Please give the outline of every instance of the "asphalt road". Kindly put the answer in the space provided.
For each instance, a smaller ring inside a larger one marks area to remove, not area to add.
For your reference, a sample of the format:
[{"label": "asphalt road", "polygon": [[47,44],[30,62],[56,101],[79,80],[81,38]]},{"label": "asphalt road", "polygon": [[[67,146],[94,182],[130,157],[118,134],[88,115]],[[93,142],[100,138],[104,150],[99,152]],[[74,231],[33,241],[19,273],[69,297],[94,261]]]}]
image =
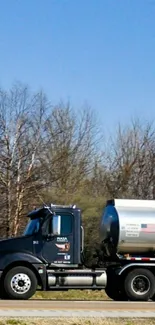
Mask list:
[{"label": "asphalt road", "polygon": [[62,317],[125,317],[155,317],[155,302],[125,302],[103,301],[64,301],[42,300],[14,301],[15,300],[0,300],[0,317],[4,316],[13,317]]},{"label": "asphalt road", "polygon": [[104,311],[111,310],[109,311],[116,310],[126,310],[130,311],[132,310],[136,311],[141,310],[146,310],[155,311],[155,302],[130,302],[96,301],[64,301],[42,300],[29,300],[25,301],[9,300],[0,300],[0,310],[3,309],[17,309],[28,310],[26,309],[35,310],[69,310],[85,310]]}]

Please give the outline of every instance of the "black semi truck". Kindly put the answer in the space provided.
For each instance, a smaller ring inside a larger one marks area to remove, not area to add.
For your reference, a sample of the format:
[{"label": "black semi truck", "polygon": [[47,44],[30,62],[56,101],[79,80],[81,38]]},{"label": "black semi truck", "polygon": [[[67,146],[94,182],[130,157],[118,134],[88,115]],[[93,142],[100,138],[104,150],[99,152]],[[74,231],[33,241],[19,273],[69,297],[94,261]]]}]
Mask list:
[{"label": "black semi truck", "polygon": [[84,261],[84,230],[82,226],[82,221],[81,210],[75,206],[54,205],[44,206],[29,213],[28,216],[29,220],[23,234],[19,237],[4,239],[0,241],[0,295],[1,299],[28,299],[32,297],[37,290],[48,291],[79,289],[100,290],[104,289],[109,297],[114,300],[148,301],[150,299],[154,300],[155,292],[155,201],[143,200],[109,200],[104,208],[101,220],[100,232],[101,238],[101,243],[98,256],[98,261],[96,267],[86,268]]}]

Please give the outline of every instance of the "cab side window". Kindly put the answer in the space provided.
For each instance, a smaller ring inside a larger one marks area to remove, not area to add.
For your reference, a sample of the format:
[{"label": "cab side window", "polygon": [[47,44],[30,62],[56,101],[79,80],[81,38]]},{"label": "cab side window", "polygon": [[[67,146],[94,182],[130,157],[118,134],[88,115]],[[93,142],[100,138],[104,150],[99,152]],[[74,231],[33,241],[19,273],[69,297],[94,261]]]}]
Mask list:
[{"label": "cab side window", "polygon": [[72,215],[61,215],[61,236],[63,236],[68,235],[72,233]]},{"label": "cab side window", "polygon": [[[66,236],[71,234],[72,233],[73,225],[73,216],[70,214],[59,214],[59,213],[57,214],[61,216],[60,231],[60,236]],[[52,218],[51,218],[49,226],[49,233],[53,233],[53,223]]]}]

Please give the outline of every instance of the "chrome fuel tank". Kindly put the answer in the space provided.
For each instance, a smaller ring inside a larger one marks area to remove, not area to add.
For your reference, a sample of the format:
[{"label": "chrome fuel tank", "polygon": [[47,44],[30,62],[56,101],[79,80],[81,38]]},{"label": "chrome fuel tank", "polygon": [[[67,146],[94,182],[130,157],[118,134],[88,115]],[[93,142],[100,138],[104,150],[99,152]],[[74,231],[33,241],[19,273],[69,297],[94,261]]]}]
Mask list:
[{"label": "chrome fuel tank", "polygon": [[118,199],[109,201],[108,200],[101,219],[101,239],[105,244],[108,247],[109,255],[111,254],[112,250],[116,253],[123,254],[132,254],[155,252],[155,201],[151,200],[135,200]]},{"label": "chrome fuel tank", "polygon": [[107,284],[107,274],[105,270],[101,270],[101,269],[95,271],[96,275],[95,278],[91,269],[88,269],[84,270],[66,270],[62,276],[60,271],[60,276],[56,276],[56,274],[55,270],[48,270],[48,286],[51,287],[57,286],[58,287],[72,287],[72,288],[83,287],[96,286],[96,288],[101,287],[105,288]]}]

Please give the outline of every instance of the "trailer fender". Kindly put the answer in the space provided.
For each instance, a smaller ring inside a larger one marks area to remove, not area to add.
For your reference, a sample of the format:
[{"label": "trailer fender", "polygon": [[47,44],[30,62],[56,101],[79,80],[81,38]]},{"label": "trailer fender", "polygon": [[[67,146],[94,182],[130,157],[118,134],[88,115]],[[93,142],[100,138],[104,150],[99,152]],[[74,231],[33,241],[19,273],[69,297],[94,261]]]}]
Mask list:
[{"label": "trailer fender", "polygon": [[119,269],[117,274],[120,276],[125,273],[125,272],[130,270],[130,269],[138,267],[139,269],[139,267],[144,268],[149,268],[149,269],[154,267],[155,269],[155,263],[132,263],[128,264],[124,266],[120,269]]}]

